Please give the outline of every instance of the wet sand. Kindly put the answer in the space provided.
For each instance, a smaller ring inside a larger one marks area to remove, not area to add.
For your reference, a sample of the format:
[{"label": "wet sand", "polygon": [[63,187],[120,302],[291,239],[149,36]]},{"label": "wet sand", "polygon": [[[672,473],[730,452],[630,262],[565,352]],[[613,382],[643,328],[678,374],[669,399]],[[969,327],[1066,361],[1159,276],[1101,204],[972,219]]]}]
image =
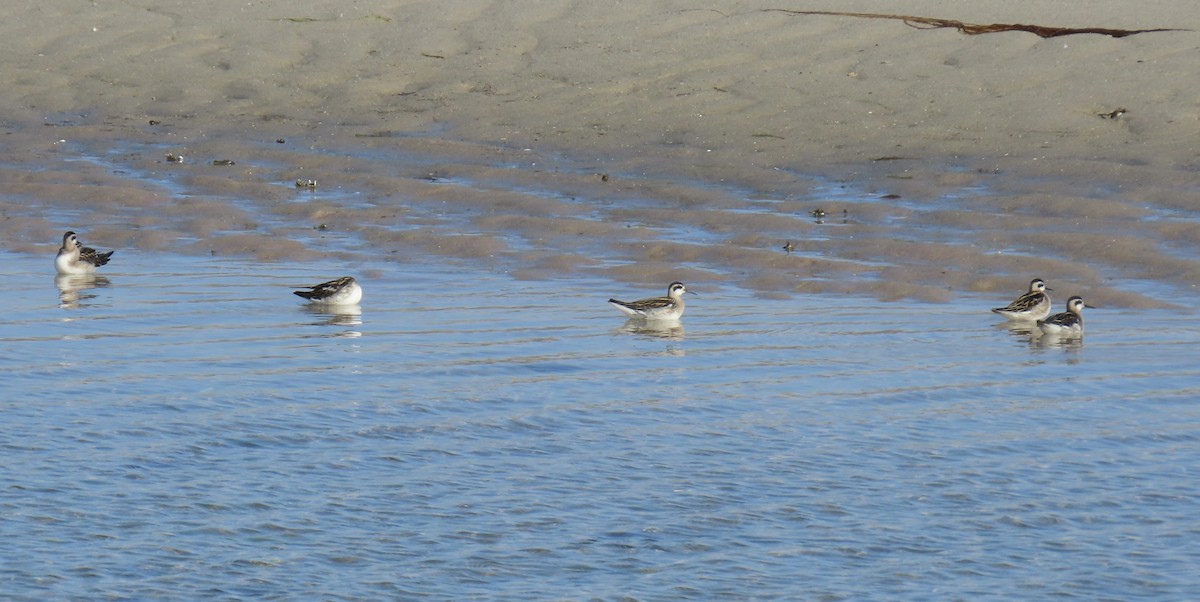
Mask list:
[{"label": "wet sand", "polygon": [[[89,5],[53,0],[15,11],[0,26],[8,47],[0,117],[0,238],[8,250],[51,255],[64,229],[77,229],[92,246],[254,257],[265,261],[334,259],[353,262],[457,260],[530,278],[602,277],[657,285],[679,278],[700,289],[731,283],[773,298],[803,293],[845,293],[944,301],[964,292],[995,292],[1002,301],[1039,275],[1063,295],[1081,293],[1102,306],[1158,307],[1187,302],[1200,275],[1197,191],[1200,187],[1200,82],[1195,59],[1200,31],[1147,33],[1121,38],[1087,34],[1046,39],[1020,32],[968,36],[950,29],[924,30],[894,20],[792,15],[771,8],[895,13],[969,21],[1134,29],[1169,27],[1200,30],[1200,15],[1181,0],[1139,6],[1108,0],[1080,7],[1045,1],[981,7],[943,1],[893,2],[731,3],[700,9],[689,3],[542,2],[531,6],[483,0],[432,5],[367,1],[344,7],[321,2]],[[318,181],[315,191],[294,186],[297,179]]]}]

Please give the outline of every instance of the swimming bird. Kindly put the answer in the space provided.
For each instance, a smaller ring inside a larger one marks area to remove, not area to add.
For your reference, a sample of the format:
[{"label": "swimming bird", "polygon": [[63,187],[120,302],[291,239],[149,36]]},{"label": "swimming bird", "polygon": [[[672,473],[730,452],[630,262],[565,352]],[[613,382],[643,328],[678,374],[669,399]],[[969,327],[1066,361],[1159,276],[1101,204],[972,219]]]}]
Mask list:
[{"label": "swimming bird", "polygon": [[1067,302],[1067,312],[1059,313],[1042,320],[1038,320],[1037,324],[1043,333],[1050,335],[1071,336],[1078,336],[1083,334],[1083,321],[1082,310],[1086,307],[1091,308],[1092,306],[1086,305],[1081,296],[1072,296]]},{"label": "swimming bird", "polygon": [[361,301],[363,294],[362,288],[353,277],[346,276],[310,287],[309,290],[302,290],[294,291],[294,294],[309,300],[312,304],[335,305],[356,305]]},{"label": "swimming bird", "polygon": [[62,243],[55,260],[56,272],[61,275],[74,275],[91,274],[95,272],[97,267],[107,264],[113,252],[99,253],[94,249],[82,245],[75,232],[69,231],[64,234]]},{"label": "swimming bird", "polygon": [[683,314],[685,307],[683,296],[687,291],[684,284],[680,282],[674,282],[669,285],[666,297],[658,297],[629,302],[609,298],[609,303],[631,317],[649,320],[678,320]]},{"label": "swimming bird", "polygon": [[991,311],[1001,315],[1010,320],[1022,320],[1035,321],[1044,319],[1050,314],[1052,303],[1047,291],[1053,290],[1047,287],[1042,279],[1036,278],[1030,282],[1029,291],[1021,296],[1005,307],[992,309]]}]

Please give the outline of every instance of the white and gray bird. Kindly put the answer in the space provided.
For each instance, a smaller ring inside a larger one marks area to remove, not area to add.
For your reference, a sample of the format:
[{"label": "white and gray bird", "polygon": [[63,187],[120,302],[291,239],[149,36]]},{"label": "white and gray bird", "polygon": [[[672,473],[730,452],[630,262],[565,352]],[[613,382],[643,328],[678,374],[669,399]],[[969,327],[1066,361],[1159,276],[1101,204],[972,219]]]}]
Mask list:
[{"label": "white and gray bird", "polygon": [[55,260],[56,272],[61,275],[79,275],[95,273],[97,267],[107,264],[113,252],[101,253],[92,248],[84,246],[79,240],[75,232],[69,231],[64,234],[62,243]]},{"label": "white and gray bird", "polygon": [[1060,313],[1038,321],[1037,325],[1044,334],[1070,337],[1083,335],[1084,322],[1082,313],[1083,307],[1091,308],[1092,306],[1086,305],[1081,296],[1072,296],[1067,302],[1066,306],[1068,311]]},{"label": "white and gray bird", "polygon": [[630,317],[651,320],[678,320],[683,314],[685,307],[683,295],[688,292],[684,284],[680,282],[673,282],[668,287],[667,296],[652,298],[629,302],[622,301],[615,299],[609,299],[609,303]]},{"label": "white and gray bird", "polygon": [[308,300],[313,304],[346,306],[359,304],[363,295],[362,288],[353,277],[346,276],[313,286],[306,290],[296,290],[294,294]]},{"label": "white and gray bird", "polygon": [[991,311],[1013,321],[1035,321],[1044,319],[1050,314],[1052,303],[1050,298],[1046,291],[1050,291],[1043,280],[1035,277],[1030,284],[1029,291],[1021,296],[1005,307],[991,309]]}]

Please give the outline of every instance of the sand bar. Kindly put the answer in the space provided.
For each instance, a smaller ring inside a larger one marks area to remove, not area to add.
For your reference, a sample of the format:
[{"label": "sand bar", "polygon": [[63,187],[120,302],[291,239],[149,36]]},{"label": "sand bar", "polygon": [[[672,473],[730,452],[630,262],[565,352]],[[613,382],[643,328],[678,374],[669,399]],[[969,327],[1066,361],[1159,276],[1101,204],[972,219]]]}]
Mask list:
[{"label": "sand bar", "polygon": [[[291,256],[355,258],[354,248],[328,246],[310,232],[340,232],[403,260],[422,253],[488,263],[525,277],[562,277],[585,271],[646,283],[682,278],[747,285],[770,297],[817,291],[940,300],[967,291],[1010,293],[1035,274],[1109,305],[1155,306],[1188,292],[1200,276],[1197,192],[1200,188],[1200,15],[1186,2],[1064,4],[1057,2],[739,2],[704,6],[681,2],[397,3],[256,2],[79,4],[53,0],[17,8],[0,26],[6,43],[0,159],[6,247],[44,253],[68,222],[107,246],[246,254],[270,261]],[[952,29],[923,29],[895,20],[795,15],[774,9],[908,14],[978,23],[1032,23],[1050,26],[1190,30],[1128,36],[1079,35],[1045,39],[1022,31],[969,36]],[[345,194],[302,198],[282,184],[302,176]],[[180,166],[165,163],[167,152],[188,157]],[[781,253],[781,242],[793,241],[797,252]]]}]

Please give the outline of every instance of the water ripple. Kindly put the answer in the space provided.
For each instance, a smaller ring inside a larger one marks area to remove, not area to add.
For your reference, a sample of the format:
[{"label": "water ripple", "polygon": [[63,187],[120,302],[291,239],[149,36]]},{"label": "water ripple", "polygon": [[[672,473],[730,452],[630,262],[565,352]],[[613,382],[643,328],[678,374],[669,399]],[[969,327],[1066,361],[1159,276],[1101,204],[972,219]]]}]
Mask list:
[{"label": "water ripple", "polygon": [[[0,493],[3,539],[20,548],[3,567],[6,595],[16,600],[117,598],[460,599],[926,599],[934,591],[959,599],[1042,599],[1056,596],[1177,599],[1200,586],[1190,574],[1199,550],[1190,478],[1200,466],[1196,370],[1190,356],[1200,323],[1177,316],[1173,332],[1149,334],[1135,326],[1161,318],[1153,312],[1117,311],[1093,318],[1084,344],[1068,348],[1031,345],[992,325],[986,304],[879,304],[866,299],[762,301],[737,290],[710,291],[690,309],[683,329],[665,335],[625,328],[592,283],[520,284],[492,274],[382,273],[368,280],[368,303],[353,317],[307,311],[289,293],[294,283],[319,280],[311,266],[260,265],[126,254],[88,304],[66,309],[57,304],[41,258],[5,257],[15,301],[0,332],[0,372],[6,384],[0,459],[8,469]],[[410,294],[414,281],[441,291],[437,308]]]}]

